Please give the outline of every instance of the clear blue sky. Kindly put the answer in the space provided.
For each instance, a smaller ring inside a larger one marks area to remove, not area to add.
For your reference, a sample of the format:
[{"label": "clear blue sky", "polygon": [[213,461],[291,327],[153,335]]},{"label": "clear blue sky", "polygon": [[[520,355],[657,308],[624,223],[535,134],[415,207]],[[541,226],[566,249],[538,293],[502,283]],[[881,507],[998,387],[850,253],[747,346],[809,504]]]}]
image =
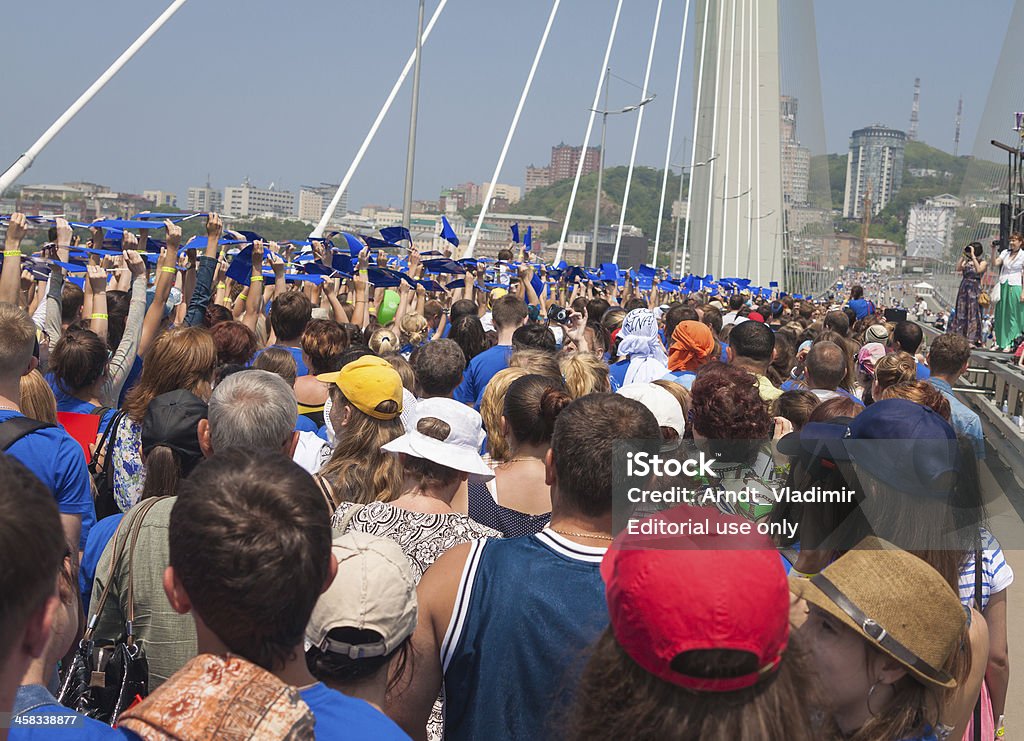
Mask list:
[{"label": "clear blue sky", "polygon": [[[186,186],[204,183],[207,172],[219,188],[247,177],[262,187],[273,181],[283,188],[340,179],[413,46],[416,0],[377,0],[357,2],[191,0],[54,141],[20,182],[99,181],[120,190],[169,189],[183,197]],[[814,1],[822,105],[817,105],[807,9],[813,0],[782,0],[784,91],[801,96],[800,135],[814,150],[845,151],[850,130],[878,121],[903,129],[908,125],[914,76],[922,77],[920,139],[950,151],[957,95],[965,96],[961,153],[971,153],[1010,17],[1012,0],[910,0]],[[415,197],[436,198],[442,185],[489,180],[550,7],[550,0],[451,0],[425,49]],[[0,59],[5,75],[0,167],[14,160],[166,6],[165,0],[38,0],[6,7]],[[552,144],[581,142],[614,6],[614,0],[564,0],[500,181],[522,184],[526,164],[546,164]],[[410,78],[406,89],[382,127],[351,188],[350,204],[402,202]],[[666,1],[650,87],[659,97],[647,110],[638,163],[662,166],[684,2]],[[627,1],[612,61],[613,73],[640,86],[657,0]],[[694,47],[690,33],[673,161],[680,162],[692,125],[690,93]],[[608,127],[608,164],[626,164],[633,135],[632,119],[622,116]],[[627,105],[640,97],[639,88],[613,78],[611,106]],[[427,0],[428,18],[437,0]]]}]

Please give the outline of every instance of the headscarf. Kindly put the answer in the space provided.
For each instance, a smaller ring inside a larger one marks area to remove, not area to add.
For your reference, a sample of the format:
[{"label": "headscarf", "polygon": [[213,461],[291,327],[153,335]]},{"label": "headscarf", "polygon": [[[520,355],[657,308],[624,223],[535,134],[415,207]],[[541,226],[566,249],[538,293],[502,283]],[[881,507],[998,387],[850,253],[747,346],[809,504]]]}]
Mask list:
[{"label": "headscarf", "polygon": [[707,357],[715,351],[715,341],[711,329],[706,325],[697,321],[687,320],[679,323],[673,331],[668,357],[668,368],[672,371],[694,371],[702,365]]},{"label": "headscarf", "polygon": [[659,336],[657,319],[651,309],[635,309],[625,316],[619,336],[618,354],[622,356],[628,356],[630,360],[624,379],[624,385],[636,383],[646,383],[661,378],[667,371],[667,354]]}]

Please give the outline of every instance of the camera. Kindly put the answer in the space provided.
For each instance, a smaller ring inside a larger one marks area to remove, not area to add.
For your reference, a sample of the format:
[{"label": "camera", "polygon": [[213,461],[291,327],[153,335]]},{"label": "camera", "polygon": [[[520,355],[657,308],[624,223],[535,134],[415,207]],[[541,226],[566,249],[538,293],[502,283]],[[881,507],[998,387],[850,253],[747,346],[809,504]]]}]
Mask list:
[{"label": "camera", "polygon": [[554,304],[548,308],[547,315],[548,320],[564,325],[569,323],[570,309]]}]

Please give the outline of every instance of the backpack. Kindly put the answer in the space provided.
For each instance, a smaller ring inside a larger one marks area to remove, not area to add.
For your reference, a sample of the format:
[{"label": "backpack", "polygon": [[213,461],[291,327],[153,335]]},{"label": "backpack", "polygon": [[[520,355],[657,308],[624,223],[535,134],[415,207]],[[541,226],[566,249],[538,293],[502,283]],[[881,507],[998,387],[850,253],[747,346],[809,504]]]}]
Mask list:
[{"label": "backpack", "polygon": [[[120,512],[113,495],[113,468],[111,451],[116,437],[116,431],[120,424],[127,415],[125,411],[119,410],[111,420],[106,430],[101,437],[96,447],[88,466],[96,490],[95,507],[97,520]],[[98,414],[102,417],[109,408],[105,407],[98,407],[90,413]],[[103,460],[101,465],[100,461],[101,455]]]}]

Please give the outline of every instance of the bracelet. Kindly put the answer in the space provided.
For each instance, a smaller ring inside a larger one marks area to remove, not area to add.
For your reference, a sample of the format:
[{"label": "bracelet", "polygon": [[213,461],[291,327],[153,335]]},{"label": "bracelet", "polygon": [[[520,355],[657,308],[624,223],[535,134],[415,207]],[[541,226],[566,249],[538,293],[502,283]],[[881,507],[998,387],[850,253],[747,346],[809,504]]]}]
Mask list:
[{"label": "bracelet", "polygon": [[1005,735],[1005,727],[1001,726],[995,730],[995,737],[998,738],[1003,738]]},{"label": "bracelet", "polygon": [[226,284],[223,282],[219,282],[217,286],[219,290],[220,289],[224,289],[226,288]]},{"label": "bracelet", "polygon": [[20,249],[10,250],[5,249],[3,252],[3,257],[21,257],[22,253]]},{"label": "bracelet", "polygon": [[260,282],[264,281],[264,277],[261,273],[260,275],[252,275],[250,279],[250,282]]},{"label": "bracelet", "polygon": [[359,273],[361,277],[367,277],[368,275],[368,270],[364,268],[359,270]]},{"label": "bracelet", "polygon": [[162,272],[173,274],[177,274],[177,268],[169,266],[160,266],[161,273]]},{"label": "bracelet", "polygon": [[243,301],[247,299],[247,294],[245,293],[240,293],[237,298],[239,300],[243,300]]},{"label": "bracelet", "polygon": [[795,576],[799,578],[809,579],[817,574],[815,573],[805,573],[798,570],[794,568],[791,568],[790,575]]},{"label": "bracelet", "polygon": [[109,318],[108,314],[104,313],[93,313],[90,318],[95,320],[96,319],[101,319],[106,320]]}]

